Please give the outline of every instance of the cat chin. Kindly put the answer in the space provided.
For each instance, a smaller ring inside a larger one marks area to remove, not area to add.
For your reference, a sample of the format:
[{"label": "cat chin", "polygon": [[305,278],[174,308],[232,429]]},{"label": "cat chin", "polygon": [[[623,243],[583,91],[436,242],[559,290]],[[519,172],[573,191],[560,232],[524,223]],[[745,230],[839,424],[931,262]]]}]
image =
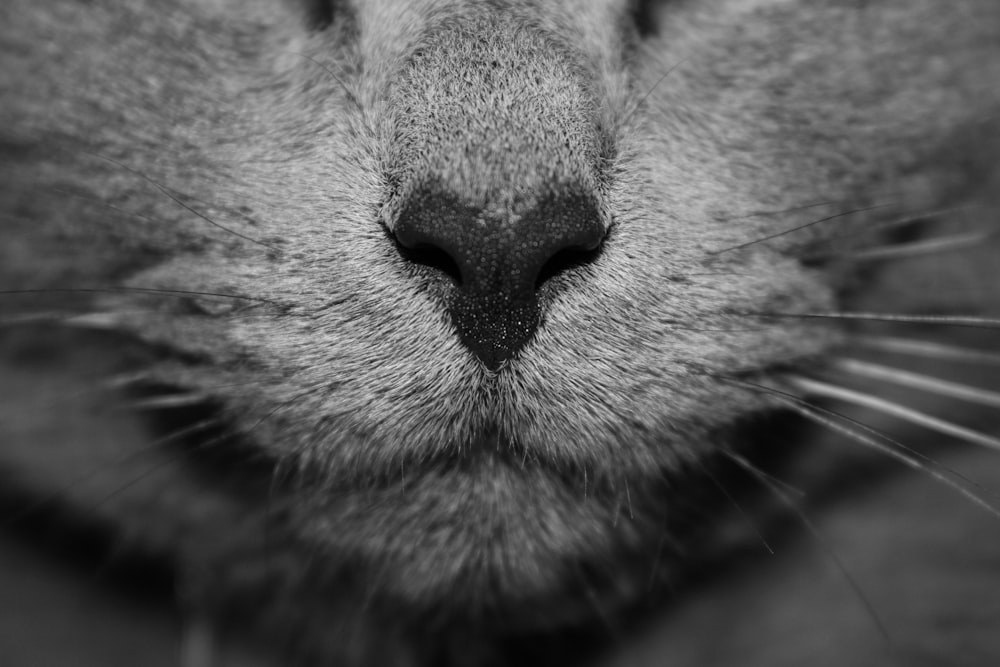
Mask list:
[{"label": "cat chin", "polygon": [[332,562],[345,562],[367,571],[371,597],[394,602],[407,609],[456,611],[510,626],[556,625],[570,622],[598,603],[605,609],[630,599],[649,582],[656,569],[650,554],[669,528],[662,512],[664,488],[640,482],[620,494],[581,487],[545,467],[482,455],[458,465],[411,472],[394,483],[370,489],[319,492],[300,508],[303,518],[300,532],[309,549]]}]

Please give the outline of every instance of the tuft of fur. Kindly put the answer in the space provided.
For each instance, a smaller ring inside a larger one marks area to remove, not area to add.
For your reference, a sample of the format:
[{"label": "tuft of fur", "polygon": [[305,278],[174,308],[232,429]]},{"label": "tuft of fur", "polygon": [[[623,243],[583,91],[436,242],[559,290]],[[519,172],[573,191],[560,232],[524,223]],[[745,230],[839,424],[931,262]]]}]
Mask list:
[{"label": "tuft of fur", "polygon": [[[161,573],[175,588],[193,665],[205,636],[232,637],[233,665],[252,660],[238,648],[260,643],[282,660],[335,664],[478,664],[577,658],[570,648],[601,623],[635,632],[643,605],[663,605],[665,584],[700,591],[653,624],[648,642],[609,643],[621,663],[722,664],[880,663],[895,649],[903,664],[942,664],[962,637],[985,663],[1000,653],[989,633],[1000,615],[981,591],[996,583],[1000,530],[971,503],[924,506],[924,478],[895,478],[836,442],[798,458],[788,451],[837,439],[774,416],[810,397],[789,396],[788,375],[824,373],[861,339],[900,331],[837,316],[845,312],[985,317],[998,311],[995,279],[1000,143],[1000,13],[997,2],[728,0],[690,2],[375,0],[330,3],[268,0],[7,1],[0,16],[0,200],[5,234],[0,251],[1,488],[15,532],[58,551],[85,545]],[[401,255],[392,235],[408,197],[430,182],[477,209],[516,213],[561,182],[584,187],[597,203],[608,237],[592,260],[557,271],[538,287],[542,322],[530,342],[496,372],[484,367],[463,347],[445,310],[446,276]],[[787,494],[771,472],[822,498],[799,503],[819,513],[818,538],[863,573],[862,600],[811,596],[817,576],[793,545],[770,566],[751,553],[759,544],[717,490],[760,486],[770,501],[744,495],[750,519],[785,536],[793,531],[774,514]],[[852,253],[963,233],[983,240],[973,251],[873,265],[852,258]],[[941,463],[973,461],[988,484],[1000,483],[996,462],[977,453],[942,451]],[[852,414],[866,438],[876,426],[909,445],[915,438],[871,415]],[[828,627],[876,638],[828,652]],[[805,600],[828,616],[801,618],[793,611]],[[745,455],[741,482],[722,464]],[[881,642],[881,610],[899,611]],[[891,397],[891,388],[860,382],[864,391]],[[849,487],[824,503],[826,485]],[[986,334],[965,344],[996,347]],[[974,381],[996,388],[995,372]]]}]

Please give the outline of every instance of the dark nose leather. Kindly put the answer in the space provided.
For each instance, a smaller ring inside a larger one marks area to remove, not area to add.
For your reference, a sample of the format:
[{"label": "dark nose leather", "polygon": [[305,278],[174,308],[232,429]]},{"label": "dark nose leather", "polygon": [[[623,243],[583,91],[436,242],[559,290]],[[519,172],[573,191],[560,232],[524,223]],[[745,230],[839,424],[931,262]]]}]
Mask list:
[{"label": "dark nose leather", "polygon": [[455,196],[432,186],[418,188],[411,192],[398,217],[393,229],[396,239],[406,249],[433,253],[440,258],[439,267],[452,275],[454,283],[448,298],[448,309],[463,344],[491,370],[496,370],[530,340],[539,324],[540,312],[538,297],[539,277],[554,258],[569,251],[585,252],[596,249],[603,240],[605,229],[593,198],[570,186],[557,186],[519,213],[487,211],[462,202]]}]

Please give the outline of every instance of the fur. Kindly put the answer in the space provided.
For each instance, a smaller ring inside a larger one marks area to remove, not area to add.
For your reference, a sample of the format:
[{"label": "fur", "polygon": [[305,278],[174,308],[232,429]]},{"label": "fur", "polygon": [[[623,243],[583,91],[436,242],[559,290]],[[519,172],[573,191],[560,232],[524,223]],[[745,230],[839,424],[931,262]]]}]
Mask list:
[{"label": "fur", "polygon": [[[875,489],[914,508],[900,520],[864,484],[818,510],[833,553],[857,560],[873,608],[896,609],[916,584],[936,600],[914,606],[959,614],[952,630],[918,617],[887,639],[845,647],[837,664],[881,663],[889,643],[907,664],[935,664],[963,636],[987,662],[1000,655],[1000,642],[968,628],[997,626],[1000,614],[983,592],[960,604],[939,597],[976,586],[924,561],[959,548],[987,561],[999,551],[1000,531],[968,500],[910,530],[916,546],[888,548],[881,533],[920,514],[922,490],[852,459],[841,443],[783,469],[782,441],[818,443],[836,439],[774,417],[790,403],[753,385],[781,388],[789,371],[822,371],[860,336],[884,330],[822,315],[846,311],[985,316],[994,312],[1000,106],[1000,9],[996,2],[732,0],[694,2],[375,0],[330,3],[269,0],[6,1],[0,20],[4,239],[0,255],[4,339],[2,489],[19,533],[56,551],[83,542],[132,564],[138,555],[176,587],[181,616],[198,633],[269,648],[279,659],[334,664],[474,664],[548,654],[571,660],[572,634],[601,621],[638,629],[637,608],[664,601],[664,587],[710,582],[649,631],[653,654],[668,664],[742,664],[751,644],[757,664],[822,664],[826,624],[790,613],[814,576],[791,545],[780,564],[726,574],[758,542],[719,498],[715,483],[751,488],[761,480],[728,481],[725,453],[745,452],[811,491],[833,483],[815,470],[829,462],[846,479],[857,464]],[[594,200],[606,238],[595,256],[556,271],[537,289],[542,322],[527,345],[497,370],[486,369],[461,342],[446,311],[450,281],[438,268],[408,259],[393,240],[408,202],[429,183],[475,208],[514,217],[558,183],[581,185]],[[901,219],[922,219],[917,238],[974,231],[986,240],[967,254],[872,268],[828,256],[896,242]],[[862,608],[820,598],[833,627],[879,626]],[[719,631],[758,618],[781,643]],[[619,660],[640,660],[643,643],[613,644]],[[762,526],[774,519],[766,501],[744,500]],[[990,567],[967,567],[984,589],[999,580]],[[1000,483],[995,461],[985,457],[983,483]],[[980,461],[981,454],[946,452],[942,461]],[[982,547],[962,543],[969,531],[984,534]]]}]

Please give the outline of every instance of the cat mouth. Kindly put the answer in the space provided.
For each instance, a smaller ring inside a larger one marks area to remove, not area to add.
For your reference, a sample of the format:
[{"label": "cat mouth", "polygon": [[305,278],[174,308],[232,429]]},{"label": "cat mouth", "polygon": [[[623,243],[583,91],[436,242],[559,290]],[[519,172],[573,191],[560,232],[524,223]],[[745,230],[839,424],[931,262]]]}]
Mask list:
[{"label": "cat mouth", "polygon": [[402,472],[399,477],[378,487],[356,487],[340,491],[319,490],[297,509],[296,531],[309,553],[322,554],[332,562],[346,561],[379,573],[377,598],[401,602],[407,608],[429,607],[473,610],[505,624],[524,622],[525,609],[544,609],[543,618],[532,617],[531,624],[565,622],[560,613],[577,613],[589,595],[630,598],[640,585],[648,584],[650,547],[667,529],[662,514],[666,488],[636,483],[627,497],[583,488],[570,474],[519,460],[502,446],[502,438],[492,431],[470,446],[466,456],[457,456]]},{"label": "cat mouth", "polygon": [[[593,595],[608,596],[607,605],[630,598],[649,581],[651,547],[669,530],[662,511],[669,497],[664,479],[598,480],[598,473],[531,453],[492,424],[448,451],[403,462],[392,474],[355,471],[353,479],[332,482],[313,465],[291,474],[238,438],[227,440],[224,430],[208,432],[191,441],[173,443],[195,476],[212,482],[207,496],[237,501],[242,515],[253,518],[257,533],[269,535],[268,544],[320,580],[339,579],[338,572],[378,572],[376,598],[413,608],[474,610],[507,625],[558,624],[589,606]],[[187,408],[173,412],[170,428],[176,430],[180,421],[195,424],[208,418],[207,411]]]}]

